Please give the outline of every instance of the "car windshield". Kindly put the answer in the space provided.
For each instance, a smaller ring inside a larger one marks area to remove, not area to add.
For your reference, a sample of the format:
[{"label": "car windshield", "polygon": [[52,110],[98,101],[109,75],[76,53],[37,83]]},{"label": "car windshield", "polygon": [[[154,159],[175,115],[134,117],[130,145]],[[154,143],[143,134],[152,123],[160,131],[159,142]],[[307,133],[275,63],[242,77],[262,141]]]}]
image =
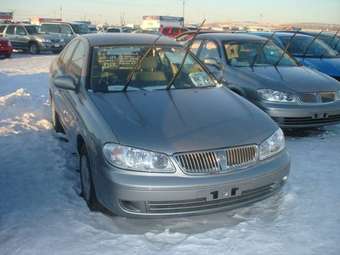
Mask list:
[{"label": "car windshield", "polygon": [[38,34],[39,32],[39,26],[25,26],[26,29],[28,33],[32,35],[34,34]]},{"label": "car windshield", "polygon": [[287,54],[282,54],[284,53],[282,49],[271,42],[269,42],[263,47],[265,41],[258,41],[236,42],[224,42],[224,46],[227,59],[231,66],[238,67],[260,66],[276,65],[277,64],[281,66],[295,66],[298,64]]},{"label": "car windshield", "polygon": [[[95,92],[113,92],[122,91],[126,84],[136,65],[140,62],[143,55],[145,55],[149,47],[139,46],[113,46],[111,47],[95,47],[93,50],[91,73],[91,89]],[[161,90],[166,89],[178,70],[183,60],[186,51],[180,47],[157,47],[149,52],[140,65],[140,69],[135,72],[128,86],[128,90]],[[173,84],[172,89],[201,88],[215,86],[216,82],[193,57],[189,54],[179,75]]]},{"label": "car windshield", "polygon": [[89,33],[89,30],[87,25],[85,24],[71,24],[71,25],[73,29],[76,34],[85,34]]},{"label": "car windshield", "polygon": [[[288,50],[293,56],[300,57],[312,57],[316,58],[323,57],[330,58],[337,57],[338,53],[327,45],[327,44],[322,41],[318,39],[314,40],[314,37],[308,36],[295,36],[297,37],[293,38],[288,49]],[[291,37],[289,36],[282,36],[280,38],[285,46],[289,43]]]}]

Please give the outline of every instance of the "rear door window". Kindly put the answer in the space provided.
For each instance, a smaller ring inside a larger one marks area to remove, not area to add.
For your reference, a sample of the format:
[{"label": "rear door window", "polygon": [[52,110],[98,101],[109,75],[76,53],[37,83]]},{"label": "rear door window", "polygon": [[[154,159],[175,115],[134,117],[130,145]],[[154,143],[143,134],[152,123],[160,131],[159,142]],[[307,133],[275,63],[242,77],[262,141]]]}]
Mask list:
[{"label": "rear door window", "polygon": [[23,26],[16,26],[15,34],[18,35],[26,35],[27,34],[26,31]]},{"label": "rear door window", "polygon": [[6,34],[13,35],[14,35],[15,26],[8,26],[6,33]]}]

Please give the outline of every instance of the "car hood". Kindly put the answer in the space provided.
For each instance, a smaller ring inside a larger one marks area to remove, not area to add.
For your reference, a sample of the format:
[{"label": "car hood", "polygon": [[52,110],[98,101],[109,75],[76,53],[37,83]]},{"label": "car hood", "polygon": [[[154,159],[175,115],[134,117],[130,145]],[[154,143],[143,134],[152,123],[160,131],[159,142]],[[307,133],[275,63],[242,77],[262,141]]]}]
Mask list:
[{"label": "car hood", "polygon": [[273,133],[277,129],[277,125],[264,113],[244,99],[224,88],[211,88],[207,89],[191,89],[162,91],[116,93],[95,93],[90,95],[92,100],[120,143],[126,145],[171,154],[178,152],[205,150],[248,144],[259,144]]},{"label": "car hood", "polygon": [[340,77],[340,57],[336,58],[305,58],[304,60],[301,58],[297,58],[301,63],[309,67],[315,68],[316,69],[328,75],[335,77]]},{"label": "car hood", "polygon": [[303,66],[289,67],[283,67],[265,66],[267,67],[241,68],[233,68],[226,73],[226,80],[231,83],[238,84],[238,85],[242,84],[248,87],[252,87],[256,89],[263,88],[295,92],[300,93],[311,92],[334,91],[340,89],[339,83],[332,78],[315,70]]}]

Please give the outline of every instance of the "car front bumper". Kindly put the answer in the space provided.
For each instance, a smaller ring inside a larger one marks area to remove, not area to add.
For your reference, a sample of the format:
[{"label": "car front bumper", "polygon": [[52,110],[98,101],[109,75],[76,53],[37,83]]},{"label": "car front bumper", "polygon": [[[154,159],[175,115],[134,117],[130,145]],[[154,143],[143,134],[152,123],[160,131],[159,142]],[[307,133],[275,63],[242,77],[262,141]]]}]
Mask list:
[{"label": "car front bumper", "polygon": [[228,209],[232,209],[250,204],[268,197],[280,188],[287,178],[290,170],[290,161],[288,153],[285,151],[270,159],[244,169],[224,174],[217,175],[197,176],[188,176],[182,173],[178,176],[175,172],[173,175],[168,174],[162,176],[162,174],[138,174],[108,167],[102,171],[98,171],[95,180],[95,184],[96,194],[99,201],[103,206],[115,214],[130,217],[155,217],[193,215],[215,212]]},{"label": "car front bumper", "polygon": [[43,51],[60,51],[64,48],[65,44],[63,43],[40,43],[40,50]]},{"label": "car front bumper", "polygon": [[261,108],[278,123],[280,127],[285,128],[297,128],[318,127],[328,125],[336,124],[340,123],[340,101],[336,101],[331,103],[315,104],[284,104],[262,103],[259,104],[260,108]]}]

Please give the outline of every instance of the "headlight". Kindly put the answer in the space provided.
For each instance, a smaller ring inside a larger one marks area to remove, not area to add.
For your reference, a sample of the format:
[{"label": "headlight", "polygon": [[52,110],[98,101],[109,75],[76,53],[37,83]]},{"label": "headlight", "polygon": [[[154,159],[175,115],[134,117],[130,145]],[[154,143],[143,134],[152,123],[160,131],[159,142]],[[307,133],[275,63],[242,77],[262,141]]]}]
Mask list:
[{"label": "headlight", "polygon": [[120,145],[111,143],[107,144],[103,147],[103,152],[106,160],[116,167],[121,168],[126,170],[148,172],[167,173],[176,171],[168,156],[160,153],[153,152]]},{"label": "headlight", "polygon": [[336,100],[340,100],[340,90],[336,92]]},{"label": "headlight", "polygon": [[285,139],[283,131],[280,129],[278,129],[274,134],[263,142],[259,147],[259,159],[262,160],[266,159],[282,151],[285,147]]},{"label": "headlight", "polygon": [[272,90],[270,89],[260,89],[256,91],[262,99],[268,101],[273,102],[290,103],[297,102],[297,97],[294,95],[290,93]]}]

